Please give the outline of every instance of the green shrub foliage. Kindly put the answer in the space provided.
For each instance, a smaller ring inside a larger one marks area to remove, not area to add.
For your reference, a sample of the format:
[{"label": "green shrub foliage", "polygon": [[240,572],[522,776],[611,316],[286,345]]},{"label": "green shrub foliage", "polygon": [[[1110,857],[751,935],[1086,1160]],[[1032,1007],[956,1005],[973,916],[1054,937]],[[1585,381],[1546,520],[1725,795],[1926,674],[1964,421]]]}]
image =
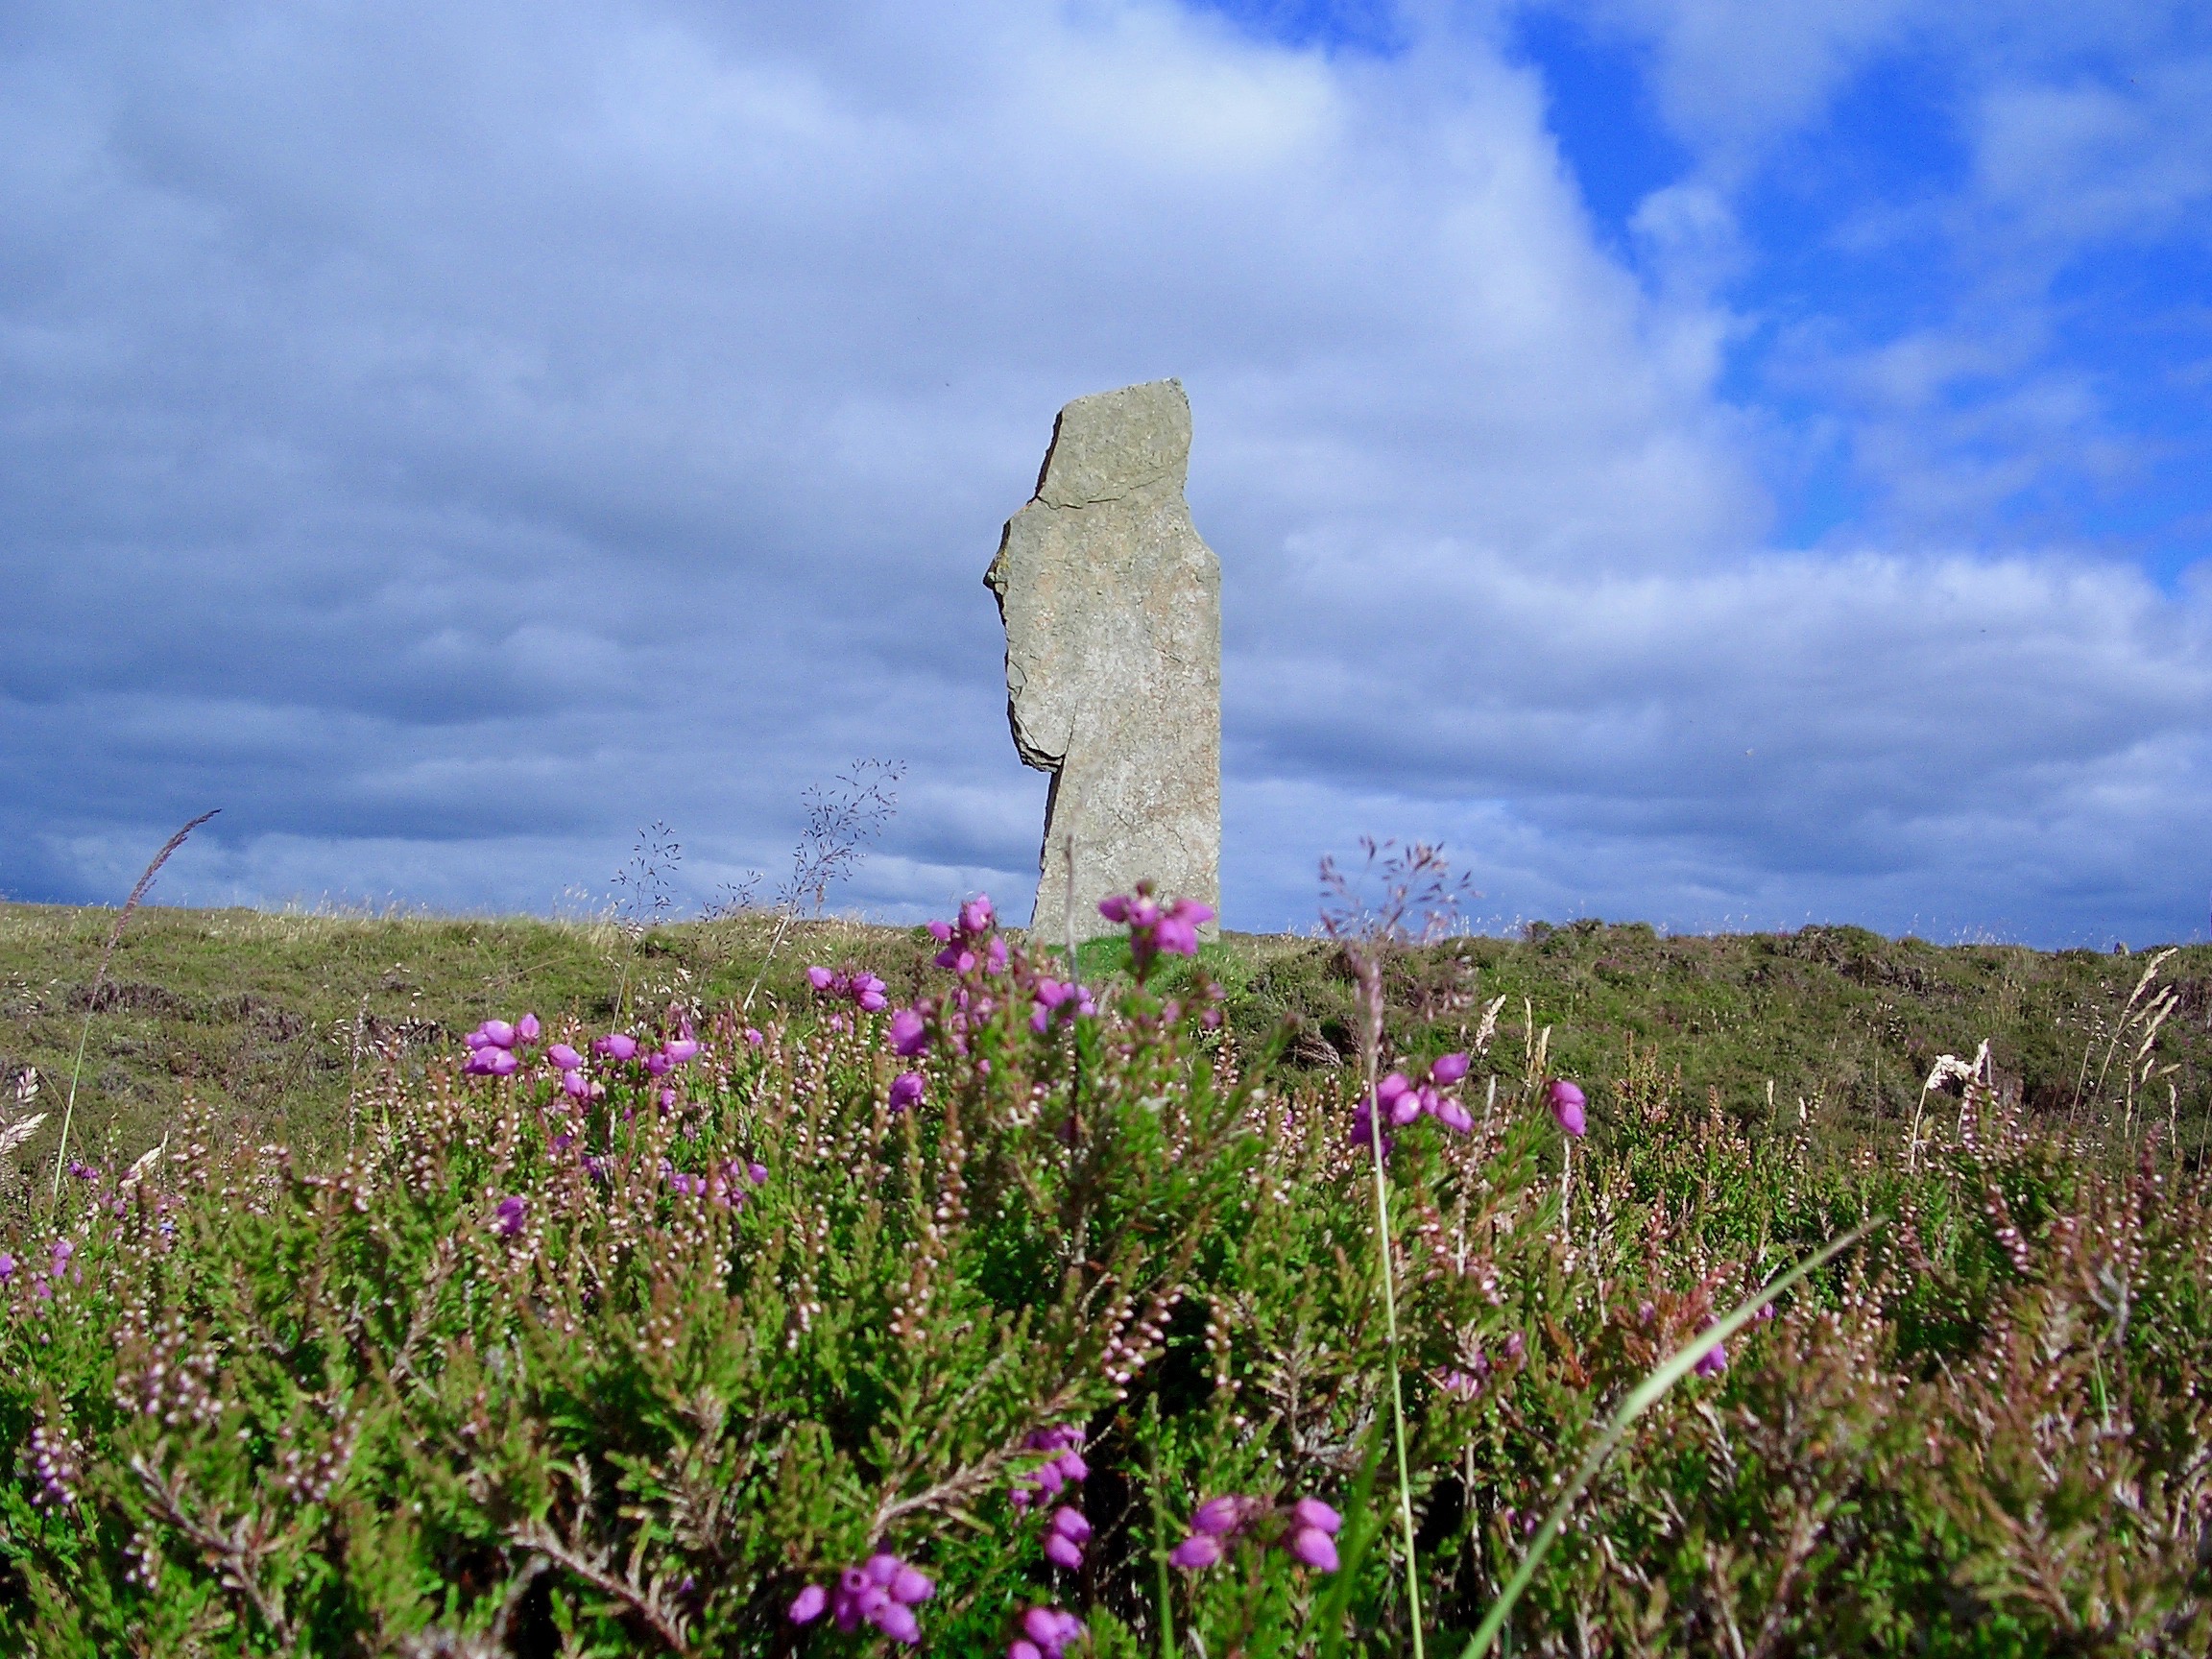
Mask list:
[{"label": "green shrub foliage", "polygon": [[[568,1029],[511,1043],[512,1073],[390,1074],[361,1098],[353,1150],[321,1166],[180,1118],[160,1159],[73,1173],[60,1208],[19,1219],[0,1263],[0,1643],[37,1654],[845,1654],[897,1647],[896,1618],[837,1617],[876,1558],[915,1570],[918,1644],[940,1654],[1004,1652],[1039,1606],[1081,1620],[1067,1653],[1398,1653],[1410,1648],[1386,1454],[1388,1392],[1368,1162],[1345,1071],[1299,1072],[1238,1048],[1202,966],[1182,963],[1098,993],[1091,1013],[986,927],[912,1009],[871,1008],[866,974],[832,976],[813,1016],[749,1030],[737,1014],[674,1005],[627,1059]],[[1457,1091],[1477,1125],[1463,1136],[1431,1116],[1395,1131],[1390,1215],[1429,1650],[1457,1653],[1593,1435],[1655,1363],[1822,1240],[1877,1216],[1887,1222],[1652,1409],[1598,1479],[1510,1623],[1513,1654],[2202,1653],[2212,1645],[2207,1186],[2152,1135],[2122,1162],[2054,1139],[1971,1075],[1932,1098],[1919,1152],[1825,1162],[1787,1127],[1756,1144],[1720,1110],[1685,1106],[1649,1066],[1592,1096],[1592,1133],[1571,1154],[1545,1106],[1541,1043],[1485,1044]],[[1174,1565],[1204,1502],[1239,1498],[1214,1566]],[[1299,1499],[1343,1513],[1333,1547],[1292,1546]]]}]

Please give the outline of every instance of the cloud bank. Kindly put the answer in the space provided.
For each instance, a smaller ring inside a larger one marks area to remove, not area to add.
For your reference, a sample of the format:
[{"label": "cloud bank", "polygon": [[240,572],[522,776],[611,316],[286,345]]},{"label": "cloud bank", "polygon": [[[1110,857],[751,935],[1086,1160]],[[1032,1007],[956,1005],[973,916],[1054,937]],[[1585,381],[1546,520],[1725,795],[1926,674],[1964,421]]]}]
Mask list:
[{"label": "cloud bank", "polygon": [[[1445,839],[1500,919],[1592,912],[1693,927],[1835,921],[2056,943],[2186,936],[2204,927],[2212,688],[2203,584],[2088,533],[1986,535],[1987,476],[2039,464],[2019,430],[2104,433],[2116,475],[2136,465],[2112,415],[2035,341],[2052,276],[2082,248],[2197,201],[2188,156],[2153,165],[2104,104],[1995,76],[1976,94],[1972,170],[1930,213],[2012,214],[2024,252],[1991,271],[2044,273],[1999,341],[1959,324],[1857,331],[1819,314],[1781,320],[1759,291],[1759,157],[1804,129],[1902,12],[1855,12],[1785,55],[1763,104],[1704,66],[1728,30],[1718,12],[1591,13],[1589,27],[1637,41],[1695,164],[1638,211],[1627,252],[1594,216],[1556,129],[1555,87],[1498,14],[1402,18],[1385,49],[1165,4],[874,6],[502,5],[32,9],[0,36],[0,563],[11,600],[0,619],[0,886],[18,899],[114,899],[176,821],[226,808],[163,878],[172,901],[343,899],[545,909],[605,882],[645,822],[674,826],[692,895],[788,857],[802,790],[865,754],[909,762],[902,812],[846,902],[909,917],[980,886],[1025,910],[1045,788],[1007,740],[996,614],[979,577],[1069,397],[1172,373],[1193,398],[1192,510],[1225,570],[1226,910],[1231,926],[1306,925],[1316,855],[1366,832]],[[1810,541],[1789,534],[1790,479],[1823,422],[1845,429],[1868,505]],[[2080,182],[2069,225],[2035,227],[2026,179],[2055,143]],[[2012,365],[2008,413],[1950,395],[1981,350]]]}]

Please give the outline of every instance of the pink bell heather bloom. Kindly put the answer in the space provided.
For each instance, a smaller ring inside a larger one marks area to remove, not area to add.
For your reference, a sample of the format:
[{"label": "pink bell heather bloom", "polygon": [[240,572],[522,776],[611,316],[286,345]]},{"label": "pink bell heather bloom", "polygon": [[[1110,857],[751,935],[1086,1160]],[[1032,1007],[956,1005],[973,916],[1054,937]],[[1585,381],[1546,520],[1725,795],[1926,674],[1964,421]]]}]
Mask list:
[{"label": "pink bell heather bloom", "polygon": [[497,1020],[487,1020],[479,1028],[490,1045],[504,1048],[512,1048],[517,1039],[516,1027],[508,1022]]},{"label": "pink bell heather bloom", "polygon": [[522,1229],[526,1220],[527,1201],[519,1195],[510,1195],[499,1202],[495,1209],[492,1229],[503,1238],[515,1238]]},{"label": "pink bell heather bloom", "polygon": [[490,1037],[483,1028],[479,1026],[466,1034],[463,1040],[465,1046],[472,1051],[494,1046]]},{"label": "pink bell heather bloom", "polygon": [[572,1098],[583,1099],[590,1094],[591,1085],[580,1070],[570,1069],[562,1072],[561,1085],[565,1094]]},{"label": "pink bell heather bloom", "polygon": [[1203,1502],[1192,1515],[1190,1525],[1193,1532],[1214,1537],[1225,1536],[1240,1527],[1250,1507],[1249,1500],[1238,1496],[1222,1496]]},{"label": "pink bell heather bloom", "polygon": [[504,1047],[488,1046],[477,1049],[464,1065],[463,1071],[473,1074],[503,1077],[511,1075],[519,1069],[520,1062],[511,1050]]},{"label": "pink bell heather bloom", "polygon": [[1169,1554],[1169,1561],[1176,1567],[1190,1571],[1197,1571],[1213,1567],[1222,1559],[1223,1551],[1219,1539],[1208,1533],[1198,1532],[1186,1537]]},{"label": "pink bell heather bloom", "polygon": [[546,1050],[546,1058],[554,1066],[564,1070],[580,1070],[584,1064],[584,1057],[571,1046],[563,1043],[553,1045]]},{"label": "pink bell heather bloom", "polygon": [[1471,1133],[1475,1126],[1471,1114],[1463,1103],[1455,1098],[1446,1097],[1437,1104],[1433,1114],[1439,1122],[1455,1132],[1463,1135]]},{"label": "pink bell heather bloom", "polygon": [[662,1051],[675,1065],[686,1064],[699,1054],[702,1045],[695,1039],[686,1034],[665,1044]]},{"label": "pink bell heather bloom", "polygon": [[0,1251],[0,1284],[6,1283],[12,1279],[17,1268],[16,1260],[10,1254]]},{"label": "pink bell heather bloom", "polygon": [[962,905],[959,914],[959,924],[962,930],[971,936],[978,936],[992,929],[996,923],[993,906],[987,895],[979,895]]},{"label": "pink bell heather bloom", "polygon": [[926,1090],[926,1080],[919,1072],[907,1071],[898,1075],[890,1086],[887,1104],[891,1112],[902,1112],[920,1101]]},{"label": "pink bell heather bloom", "polygon": [[664,1049],[657,1049],[646,1055],[644,1064],[649,1074],[655,1077],[662,1076],[673,1068],[675,1062]]},{"label": "pink bell heather bloom", "polygon": [[828,993],[834,983],[835,975],[830,969],[821,966],[811,966],[806,971],[806,977],[815,991]]},{"label": "pink bell heather bloom", "polygon": [[790,1604],[789,1617],[794,1623],[809,1623],[828,1608],[841,1631],[854,1631],[864,1621],[901,1644],[913,1645],[920,1641],[920,1625],[911,1608],[933,1594],[933,1584],[926,1575],[888,1552],[878,1552],[859,1568],[849,1569],[840,1575],[834,1590],[824,1595],[818,1586],[809,1586]]},{"label": "pink bell heather bloom", "polygon": [[1728,1361],[1724,1343],[1717,1343],[1700,1358],[1694,1368],[1695,1374],[1701,1377],[1710,1377],[1718,1375],[1726,1369]]},{"label": "pink bell heather bloom", "polygon": [[1056,1608],[1032,1606],[1023,1613],[1021,1622],[1022,1634],[1010,1642],[1007,1649],[1008,1659],[1062,1659],[1065,1648],[1083,1634],[1083,1623],[1074,1615]]},{"label": "pink bell heather bloom", "polygon": [[1299,1527],[1290,1533],[1286,1548],[1293,1556],[1307,1566],[1322,1573],[1334,1573],[1338,1569],[1339,1559],[1334,1544],[1326,1531],[1314,1527]]},{"label": "pink bell heather bloom", "polygon": [[515,1034],[517,1040],[525,1042],[535,1042],[540,1038],[542,1028],[539,1017],[532,1013],[527,1013],[515,1024]]},{"label": "pink bell heather bloom", "polygon": [[1070,1506],[1064,1506],[1053,1512],[1049,1525],[1053,1533],[1066,1537],[1079,1545],[1087,1541],[1092,1535],[1092,1526],[1080,1511]]},{"label": "pink bell heather bloom", "polygon": [[880,1012],[887,1006],[886,988],[884,982],[871,974],[857,974],[852,977],[851,992],[854,1002],[863,1010],[869,1012]]},{"label": "pink bell heather bloom", "polygon": [[889,1023],[889,1033],[894,1052],[901,1057],[913,1058],[926,1052],[928,1045],[926,1025],[923,1016],[917,1010],[906,1008],[894,1013]]},{"label": "pink bell heather bloom", "polygon": [[1436,1085],[1447,1087],[1455,1084],[1466,1076],[1470,1069],[1470,1056],[1462,1052],[1454,1052],[1438,1057],[1430,1067],[1430,1076]]},{"label": "pink bell heather bloom", "polygon": [[1189,899],[1178,899],[1164,906],[1154,902],[1150,881],[1139,881],[1135,895],[1113,895],[1098,902],[1098,911],[1106,920],[1129,926],[1133,965],[1141,981],[1147,974],[1152,961],[1160,953],[1194,955],[1197,950],[1197,926],[1214,918],[1212,907]]},{"label": "pink bell heather bloom", "polygon": [[628,1034],[616,1032],[609,1034],[596,1040],[592,1045],[593,1051],[617,1061],[628,1061],[636,1056],[638,1046],[637,1040]]},{"label": "pink bell heather bloom", "polygon": [[765,1185],[769,1177],[769,1172],[765,1165],[757,1162],[754,1162],[748,1165],[747,1171],[748,1177],[756,1187]]},{"label": "pink bell heather bloom", "polygon": [[746,1027],[743,1033],[744,1041],[751,1046],[757,1047],[763,1045],[765,1040],[763,1035],[757,1028]]},{"label": "pink bell heather bloom", "polygon": [[1047,1534],[1043,1547],[1043,1553],[1050,1561],[1070,1572],[1081,1568],[1083,1557],[1080,1545],[1056,1531]]},{"label": "pink bell heather bloom", "polygon": [[1547,1096],[1551,1113],[1562,1130],[1571,1137],[1581,1138],[1586,1132],[1586,1096],[1578,1086],[1563,1079],[1555,1079],[1548,1086]]},{"label": "pink bell heather bloom", "polygon": [[1032,993],[1036,1004],[1029,1022],[1033,1031],[1041,1035],[1056,1021],[1066,1016],[1091,1017],[1095,1015],[1095,1005],[1091,991],[1075,982],[1063,983],[1046,976],[1038,981]]},{"label": "pink bell heather bloom", "polygon": [[1340,1528],[1342,1524],[1341,1515],[1327,1503],[1313,1498],[1303,1498],[1292,1503],[1290,1512],[1293,1522],[1299,1526],[1313,1528],[1333,1537]]},{"label": "pink bell heather bloom", "polygon": [[1462,1402],[1470,1402],[1479,1396],[1482,1387],[1482,1380],[1479,1374],[1455,1368],[1444,1373],[1438,1380],[1439,1386],[1448,1395]]}]

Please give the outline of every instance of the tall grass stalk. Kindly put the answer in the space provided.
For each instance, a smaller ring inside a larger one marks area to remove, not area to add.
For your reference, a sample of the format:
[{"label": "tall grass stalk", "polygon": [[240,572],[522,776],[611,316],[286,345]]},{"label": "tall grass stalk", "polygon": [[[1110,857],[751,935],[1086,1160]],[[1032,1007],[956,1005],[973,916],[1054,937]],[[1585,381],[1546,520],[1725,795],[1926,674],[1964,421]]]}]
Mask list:
[{"label": "tall grass stalk", "polygon": [[72,1071],[58,1145],[50,1199],[58,1203],[78,1089],[90,1030],[108,966],[129,920],[164,864],[180,847],[191,832],[216,815],[220,808],[207,811],[186,823],[162,846],[132,890],[118,916],[97,965]]},{"label": "tall grass stalk", "polygon": [[1512,1610],[1561,1532],[1574,1506],[1634,1423],[1717,1346],[1733,1336],[1756,1316],[1760,1309],[1884,1223],[1879,1216],[1830,1241],[1819,1251],[1767,1285],[1719,1322],[1698,1333],[1689,1344],[1677,1350],[1627,1396],[1551,1510],[1513,1575],[1461,1653],[1460,1659],[1482,1659],[1499,1637]]}]

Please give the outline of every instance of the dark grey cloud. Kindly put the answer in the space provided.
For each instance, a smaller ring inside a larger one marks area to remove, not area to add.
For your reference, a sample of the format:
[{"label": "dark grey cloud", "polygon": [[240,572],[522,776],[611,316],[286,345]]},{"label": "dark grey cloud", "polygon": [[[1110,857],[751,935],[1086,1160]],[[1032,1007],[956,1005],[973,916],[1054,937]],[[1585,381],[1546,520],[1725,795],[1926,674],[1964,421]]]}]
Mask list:
[{"label": "dark grey cloud", "polygon": [[1502,918],[1590,907],[1692,926],[1828,916],[2050,938],[2196,927],[2208,779],[2204,605],[2109,563],[1893,547],[1819,558],[1767,555],[1757,423],[1715,397],[1717,313],[1651,295],[1598,243],[1543,126],[1543,88],[1478,38],[1422,37],[1386,60],[1283,49],[1164,4],[1069,9],[1038,3],[953,8],[609,5],[20,10],[0,41],[0,887],[20,898],[111,898],[176,821],[225,806],[164,883],[172,898],[347,899],[546,908],[604,880],[648,820],[675,827],[693,894],[787,856],[801,791],[862,754],[909,761],[902,812],[849,899],[901,916],[982,885],[1025,906],[1043,791],[1006,740],[996,617],[979,576],[1067,397],[1175,372],[1197,407],[1192,504],[1226,566],[1229,920],[1272,927],[1310,917],[1314,856],[1365,831],[1443,836],[1467,855]]}]

